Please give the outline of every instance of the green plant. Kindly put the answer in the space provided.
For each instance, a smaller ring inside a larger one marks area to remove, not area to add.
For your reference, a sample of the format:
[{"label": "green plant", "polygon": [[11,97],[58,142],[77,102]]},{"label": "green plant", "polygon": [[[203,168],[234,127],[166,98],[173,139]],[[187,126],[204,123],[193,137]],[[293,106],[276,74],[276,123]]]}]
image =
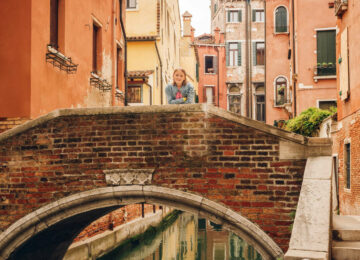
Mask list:
[{"label": "green plant", "polygon": [[327,110],[323,110],[318,108],[309,108],[301,113],[300,115],[294,118],[287,121],[286,120],[285,128],[286,130],[297,133],[302,135],[312,137],[310,136],[315,136],[320,126],[324,119],[335,113],[336,113],[336,108],[331,108],[331,111]]}]

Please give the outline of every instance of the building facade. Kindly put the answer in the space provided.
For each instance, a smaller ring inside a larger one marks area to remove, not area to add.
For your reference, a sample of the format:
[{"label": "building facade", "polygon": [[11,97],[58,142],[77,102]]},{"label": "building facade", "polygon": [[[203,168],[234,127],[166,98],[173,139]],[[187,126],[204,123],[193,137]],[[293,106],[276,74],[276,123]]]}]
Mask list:
[{"label": "building facade", "polygon": [[180,66],[180,54],[181,24],[179,6],[178,0],[160,0],[156,1],[140,0],[127,0],[126,15],[127,18],[126,29],[128,45],[128,82],[127,101],[128,105],[155,105],[166,104],[165,88],[168,82],[172,81],[172,76],[174,69]]},{"label": "building facade", "polygon": [[337,25],[338,31],[336,37],[337,42],[336,59],[337,75],[338,79],[337,84],[337,102],[338,100],[337,127],[332,135],[333,139],[334,163],[336,166],[338,179],[337,183],[339,196],[339,209],[341,214],[346,215],[360,215],[360,172],[359,164],[360,160],[359,153],[360,141],[359,137],[360,121],[360,69],[358,65],[358,61],[360,57],[360,51],[358,47],[360,40],[360,22],[359,18],[360,12],[360,3],[355,0],[336,0],[334,3],[334,8],[337,19]]},{"label": "building facade", "polygon": [[[1,64],[0,74],[3,82],[0,86],[0,117],[2,122],[18,122],[14,118],[26,120],[34,118],[59,108],[92,107],[100,107],[122,105],[121,94],[124,90],[124,51],[125,47],[122,26],[125,22],[125,1],[106,0],[102,1],[90,0],[71,1],[59,0],[24,1],[17,0],[13,1],[0,1],[0,12],[2,17],[12,23],[1,23],[0,28],[0,34],[2,39],[0,45],[0,58]],[[22,19],[13,19],[20,16]]]}]

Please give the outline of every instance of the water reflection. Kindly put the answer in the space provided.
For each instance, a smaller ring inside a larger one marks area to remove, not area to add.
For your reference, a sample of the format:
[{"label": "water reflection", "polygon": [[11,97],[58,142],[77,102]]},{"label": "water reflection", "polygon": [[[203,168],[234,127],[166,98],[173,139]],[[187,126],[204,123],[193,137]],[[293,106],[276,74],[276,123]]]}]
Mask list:
[{"label": "water reflection", "polygon": [[226,230],[212,222],[189,213],[181,213],[178,217],[170,226],[160,232],[155,231],[151,233],[147,232],[151,235],[144,239],[134,240],[113,250],[113,251],[98,259],[105,260],[111,259],[128,260],[222,260],[262,260],[261,256],[253,247],[248,245],[245,241],[236,235]]}]

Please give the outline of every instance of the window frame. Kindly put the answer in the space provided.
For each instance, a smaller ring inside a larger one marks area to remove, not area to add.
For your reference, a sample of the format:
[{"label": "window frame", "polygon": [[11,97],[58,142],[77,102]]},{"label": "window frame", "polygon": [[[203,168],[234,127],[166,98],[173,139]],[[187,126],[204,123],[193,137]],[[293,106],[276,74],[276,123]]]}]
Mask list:
[{"label": "window frame", "polygon": [[[287,7],[283,5],[278,5],[280,6],[276,6],[274,9],[273,18],[274,16],[274,34],[289,34],[289,12]],[[277,28],[276,25],[276,10],[280,8],[281,7],[285,8],[286,12],[286,31],[284,32],[279,32],[275,29]]]},{"label": "window frame", "polygon": [[[226,23],[231,24],[241,23],[242,21],[242,12],[243,12],[241,8],[232,8],[230,9],[226,9],[225,11],[226,19]],[[232,11],[234,14],[236,11],[237,15],[237,21],[232,21],[231,19],[231,15]],[[227,13],[230,13],[230,20],[229,18],[229,14]]]},{"label": "window frame", "polygon": [[134,1],[135,3],[135,7],[129,7],[128,2],[129,4],[132,0],[128,0],[126,0],[126,10],[129,11],[134,11],[138,10],[138,0],[133,0]]},{"label": "window frame", "polygon": [[[253,23],[264,23],[265,21],[265,10],[260,8],[258,9],[252,9],[253,12],[252,13],[253,17],[254,16],[252,20]],[[256,20],[256,13],[257,13],[260,12],[264,15],[262,15],[263,20]],[[254,15],[255,13],[255,17]]]},{"label": "window frame", "polygon": [[[255,56],[254,58],[256,62],[256,63],[252,65],[255,66],[265,66],[265,42],[261,41],[252,42],[254,43],[255,50],[254,52]],[[263,56],[262,54],[263,60],[263,64],[258,64],[258,47],[257,49],[258,44],[263,44]]]},{"label": "window frame", "polygon": [[[212,55],[206,54],[204,56],[204,74],[216,74],[215,67],[215,59],[216,55]],[[212,61],[213,63],[213,67],[212,65],[213,72],[207,72],[206,69],[207,69],[206,62],[206,58],[208,57],[212,57],[213,61]]]},{"label": "window frame", "polygon": [[[229,65],[228,67],[237,67],[239,66],[238,63],[239,47],[238,49],[239,43],[237,42],[228,42],[229,46]],[[234,46],[236,43],[236,49],[231,49],[231,47],[230,47],[233,43]],[[233,56],[233,64],[231,64],[231,59],[230,57]],[[233,53],[233,55],[230,54]]]},{"label": "window frame", "polygon": [[321,109],[320,108],[320,103],[323,102],[329,102],[333,101],[336,102],[337,105],[337,100],[335,99],[319,99],[315,101],[317,102],[317,108]]},{"label": "window frame", "polygon": [[[335,77],[335,79],[337,74],[336,63],[336,55],[337,57],[336,50],[336,27],[329,27],[325,28],[315,28],[316,38],[316,66],[315,66],[317,71],[316,74],[316,78],[318,78],[318,79],[323,77],[328,78],[328,77],[332,78]],[[334,73],[330,74],[325,73],[325,74],[318,73],[320,72],[320,67],[323,70],[329,69],[329,67],[325,67],[323,68],[318,66],[319,63],[323,63],[318,61],[319,58],[318,53],[319,55],[318,37],[318,33],[321,32],[328,32],[333,30],[335,38],[334,44],[335,43],[334,47],[335,53],[333,62],[333,66],[332,68]]]},{"label": "window frame", "polygon": [[[344,140],[344,158],[343,162],[344,166],[344,189],[350,191],[351,189],[351,161],[352,163],[351,156],[351,140],[352,139],[348,138]],[[349,148],[349,153],[347,153],[347,145]],[[348,160],[349,158],[349,162],[348,164]]]},{"label": "window frame", "polygon": [[[243,96],[242,89],[242,83],[231,83],[227,83],[227,111],[230,111],[230,97],[235,96],[239,96],[240,100],[240,102],[239,106],[240,110],[238,114],[242,115],[241,114],[242,110],[241,104],[242,106],[242,94]],[[239,88],[239,92],[237,93],[230,93],[230,88],[233,87],[234,84],[237,86],[234,86]]]},{"label": "window frame", "polygon": [[[214,85],[204,85],[203,88],[203,101],[204,103],[211,104],[215,105],[216,103],[216,95],[215,90],[216,86]],[[213,94],[212,98],[213,98],[212,102],[208,102],[206,92],[207,89],[211,89],[212,91],[212,96]]]},{"label": "window frame", "polygon": [[130,93],[130,88],[140,88],[140,102],[130,102],[130,100],[128,96],[127,98],[129,102],[129,105],[142,105],[143,103],[143,85],[141,84],[129,84],[128,87],[128,93]]},{"label": "window frame", "polygon": [[[278,75],[274,80],[274,107],[282,107],[289,102],[289,81],[287,77],[283,75]],[[277,80],[280,78],[284,78],[286,82],[286,88],[285,86],[286,93],[284,97],[284,99],[285,99],[283,104],[277,104],[277,84]]]}]

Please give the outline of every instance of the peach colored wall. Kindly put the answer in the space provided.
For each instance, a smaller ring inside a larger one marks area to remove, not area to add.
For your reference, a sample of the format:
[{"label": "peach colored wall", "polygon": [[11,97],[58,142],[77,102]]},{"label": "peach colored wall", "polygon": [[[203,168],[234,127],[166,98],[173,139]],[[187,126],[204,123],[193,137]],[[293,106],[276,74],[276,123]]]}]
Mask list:
[{"label": "peach colored wall", "polygon": [[275,79],[280,76],[284,76],[288,81],[289,86],[290,84],[290,66],[291,62],[288,58],[289,42],[290,38],[288,33],[275,34],[274,17],[275,9],[280,6],[284,6],[289,10],[289,0],[272,0],[266,2],[266,123],[272,125],[275,120],[286,120],[289,118],[287,113],[283,107],[275,107]]},{"label": "peach colored wall", "polygon": [[[348,26],[349,69],[349,74],[350,96],[346,101],[341,101],[338,96],[338,119],[340,120],[349,115],[355,112],[360,109],[360,70],[359,66],[360,54],[359,46],[360,38],[360,2],[355,0],[348,0],[348,9],[338,21],[339,32],[337,36],[337,42],[340,43],[341,32]],[[340,56],[340,44],[337,45],[337,58],[341,57]],[[337,90],[340,91],[340,81],[338,81],[338,86]]]},{"label": "peach colored wall", "polygon": [[[27,49],[11,42],[6,41],[8,45],[8,53],[25,52],[24,55],[10,55],[24,57],[28,56],[26,65],[27,75],[24,71],[10,77],[6,76],[6,80],[13,82],[15,93],[23,93],[24,97],[17,95],[12,100],[13,104],[0,109],[4,117],[15,116],[27,116],[34,118],[59,108],[86,107],[120,105],[114,96],[115,84],[112,91],[106,92],[101,91],[90,85],[90,74],[92,70],[92,43],[93,23],[94,17],[101,25],[101,35],[102,39],[100,44],[102,48],[100,65],[101,77],[111,83],[115,81],[116,46],[115,39],[123,46],[119,16],[119,0],[94,0],[68,1],[60,0],[59,23],[59,51],[67,57],[71,57],[74,63],[79,65],[75,74],[68,74],[64,71],[46,62],[47,45],[50,41],[50,7],[49,0],[36,0],[16,5],[24,8],[29,13],[22,15],[12,15],[12,17],[29,17],[27,23],[22,19],[18,26],[12,30],[6,24],[8,32],[16,32],[13,42],[27,44]],[[27,91],[18,88],[25,84],[18,81],[28,76]],[[21,114],[18,108],[27,101],[27,106]],[[7,9],[11,1],[7,1],[1,5]],[[20,41],[19,35],[28,40]],[[112,21],[117,17],[116,26]],[[125,14],[125,4],[122,12]],[[0,88],[2,96],[4,90]],[[7,96],[9,101],[11,93]],[[17,19],[13,19],[16,25]]]},{"label": "peach colored wall", "polygon": [[[327,28],[336,28],[336,18],[334,14],[334,9],[330,9],[328,6],[329,0],[319,0],[315,1],[309,0],[304,0],[300,2],[295,0],[295,23],[297,39],[296,42],[296,73],[298,74],[297,87],[297,114],[298,114],[310,107],[316,107],[316,99],[332,99],[336,100],[336,79],[320,80],[316,83],[313,78],[314,74],[313,70],[317,63],[317,56],[316,52],[317,48],[316,29]],[[313,87],[312,89],[305,91],[301,91],[300,84]],[[321,17],[321,19],[316,19],[316,17]]]},{"label": "peach colored wall", "polygon": [[199,99],[199,103],[204,103],[204,86],[215,86],[215,105],[219,106],[218,105],[218,88],[217,90],[218,82],[218,75],[219,75],[219,86],[220,84],[219,93],[219,99],[220,107],[227,109],[227,90],[225,82],[226,76],[225,46],[217,47],[219,51],[219,66],[218,68],[219,74],[210,74],[205,74],[205,65],[204,67],[205,60],[205,56],[209,55],[218,56],[217,51],[214,46],[202,46],[198,46],[199,64],[199,86],[198,91]]},{"label": "peach colored wall", "polygon": [[30,113],[30,49],[31,5],[31,1],[14,0],[10,1],[0,1],[0,14],[2,21],[0,24],[0,76],[1,80],[0,87],[0,117],[29,117]]}]

